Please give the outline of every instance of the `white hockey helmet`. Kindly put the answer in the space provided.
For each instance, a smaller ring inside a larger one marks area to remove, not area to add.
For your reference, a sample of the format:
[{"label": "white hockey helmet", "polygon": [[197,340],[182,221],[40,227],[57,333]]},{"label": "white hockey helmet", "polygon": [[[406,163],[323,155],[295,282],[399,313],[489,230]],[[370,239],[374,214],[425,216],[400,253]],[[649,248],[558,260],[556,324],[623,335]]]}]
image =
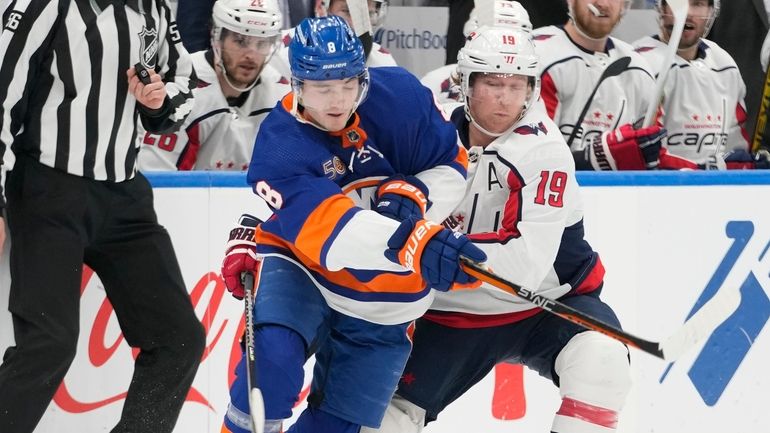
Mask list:
[{"label": "white hockey helmet", "polygon": [[528,13],[524,7],[517,1],[509,0],[477,0],[475,3],[475,8],[478,24],[480,26],[508,27],[524,31],[532,31],[532,26]]},{"label": "white hockey helmet", "polygon": [[[464,46],[458,53],[457,73],[461,83],[461,90],[465,98],[465,110],[468,117],[477,127],[481,127],[472,117],[469,106],[472,93],[472,74],[479,73],[522,75],[528,77],[531,90],[523,107],[520,118],[524,116],[529,108],[538,100],[540,91],[540,83],[538,67],[538,58],[529,32],[507,27],[501,27],[481,26],[469,35]],[[491,136],[500,136],[508,131],[499,134],[491,133],[481,128],[483,132]]]},{"label": "white hockey helmet", "polygon": [[222,56],[222,45],[223,29],[236,33],[247,36],[261,54],[265,56],[262,67],[266,64],[277,49],[279,44],[283,17],[277,0],[218,0],[213,4],[211,39],[216,63],[224,73],[224,77],[230,87],[241,92],[248,91],[256,85],[259,79],[259,73],[251,84],[241,87],[236,86],[231,80]]},{"label": "white hockey helmet", "polygon": [[279,36],[282,25],[282,15],[277,0],[217,0],[213,7],[213,18],[214,28],[225,28],[231,31],[250,36],[267,37]]},{"label": "white hockey helmet", "polygon": [[[708,0],[708,4],[713,7],[712,8],[708,16],[703,18],[707,19],[704,30],[704,34],[700,37],[706,37],[709,33],[715,21],[719,14],[721,6],[720,0]],[[666,0],[656,0],[656,8],[658,12],[660,17],[663,11],[663,5]]]},{"label": "white hockey helmet", "polygon": [[528,32],[532,31],[532,25],[527,11],[519,2],[511,0],[476,0],[474,9],[471,11],[470,15],[463,28],[463,33],[466,37],[472,32],[481,26],[507,27]]}]

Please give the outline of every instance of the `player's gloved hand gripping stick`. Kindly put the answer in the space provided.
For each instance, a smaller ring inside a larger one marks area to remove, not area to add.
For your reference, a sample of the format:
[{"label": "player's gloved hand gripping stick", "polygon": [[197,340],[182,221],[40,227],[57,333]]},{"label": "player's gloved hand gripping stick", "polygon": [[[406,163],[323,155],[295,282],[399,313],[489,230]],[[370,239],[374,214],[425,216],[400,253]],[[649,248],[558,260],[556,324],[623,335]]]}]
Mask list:
[{"label": "player's gloved hand gripping stick", "polygon": [[663,342],[654,342],[635,336],[612,325],[606,323],[561,302],[541,296],[534,292],[510,282],[492,272],[488,267],[465,257],[461,257],[463,272],[506,292],[527,300],[541,309],[591,330],[599,332],[628,345],[667,361],[674,361],[687,350],[707,337],[737,309],[741,298],[739,290],[722,290],[708,301],[679,328]]},{"label": "player's gloved hand gripping stick", "polygon": [[244,349],[246,357],[246,366],[248,390],[248,397],[251,419],[251,431],[255,433],[263,433],[265,421],[264,401],[259,386],[259,382],[255,366],[256,362],[256,354],[254,334],[254,308],[255,274],[259,266],[259,262],[256,257],[256,244],[254,240],[255,229],[262,222],[259,218],[245,214],[240,217],[238,225],[230,231],[221,273],[228,291],[236,298],[244,300],[245,325],[244,336]]},{"label": "player's gloved hand gripping stick", "polygon": [[460,233],[449,230],[434,222],[418,218],[413,215],[404,220],[388,241],[388,248],[384,254],[389,260],[415,272],[432,288],[444,292],[454,289],[467,288],[476,288],[482,283],[462,270],[460,257],[468,257],[478,262],[486,261],[486,254],[472,243],[468,238]]}]

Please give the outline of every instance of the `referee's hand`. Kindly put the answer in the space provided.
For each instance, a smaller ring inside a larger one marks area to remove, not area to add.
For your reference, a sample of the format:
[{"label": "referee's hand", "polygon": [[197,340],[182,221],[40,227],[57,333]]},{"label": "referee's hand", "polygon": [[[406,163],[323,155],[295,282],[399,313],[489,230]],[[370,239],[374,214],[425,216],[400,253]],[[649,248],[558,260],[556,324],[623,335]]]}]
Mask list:
[{"label": "referee's hand", "polygon": [[133,67],[127,69],[129,91],[136,99],[139,103],[150,109],[156,110],[161,108],[166,96],[166,90],[165,85],[162,81],[160,75],[156,73],[153,69],[148,69],[151,83],[146,85],[142,84]]}]

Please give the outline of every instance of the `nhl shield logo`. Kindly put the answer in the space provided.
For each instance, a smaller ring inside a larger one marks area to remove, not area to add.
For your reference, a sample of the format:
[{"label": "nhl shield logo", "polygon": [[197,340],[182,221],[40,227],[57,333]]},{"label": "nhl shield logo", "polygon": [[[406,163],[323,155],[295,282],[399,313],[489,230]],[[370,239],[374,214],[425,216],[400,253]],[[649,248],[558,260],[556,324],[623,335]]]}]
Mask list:
[{"label": "nhl shield logo", "polygon": [[140,39],[140,61],[142,65],[149,69],[154,69],[156,65],[156,57],[158,46],[157,29],[151,28],[149,29],[143,26],[141,32],[138,34]]},{"label": "nhl shield logo", "polygon": [[355,144],[356,144],[361,138],[360,134],[354,129],[352,129],[346,132],[346,134],[348,139],[350,143]]}]

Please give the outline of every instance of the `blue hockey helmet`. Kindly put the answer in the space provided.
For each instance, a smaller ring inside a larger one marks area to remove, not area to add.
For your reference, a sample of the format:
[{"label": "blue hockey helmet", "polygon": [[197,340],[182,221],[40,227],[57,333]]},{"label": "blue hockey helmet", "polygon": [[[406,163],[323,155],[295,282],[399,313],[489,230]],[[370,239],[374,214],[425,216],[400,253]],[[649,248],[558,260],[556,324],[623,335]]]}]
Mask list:
[{"label": "blue hockey helmet", "polygon": [[359,39],[343,19],[337,16],[327,16],[316,18],[306,18],[296,27],[294,36],[289,46],[289,58],[292,77],[300,81],[309,80],[317,81],[343,79],[362,76],[366,72],[364,48]]}]

